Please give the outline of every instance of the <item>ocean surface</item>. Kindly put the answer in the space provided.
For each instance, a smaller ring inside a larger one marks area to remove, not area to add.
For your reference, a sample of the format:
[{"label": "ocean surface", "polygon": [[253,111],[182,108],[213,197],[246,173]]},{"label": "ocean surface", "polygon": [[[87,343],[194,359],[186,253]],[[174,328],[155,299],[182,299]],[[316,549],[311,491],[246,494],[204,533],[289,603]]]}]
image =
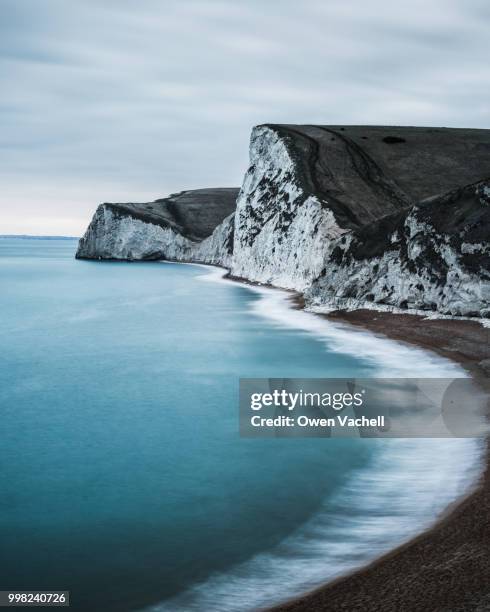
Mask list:
[{"label": "ocean surface", "polygon": [[71,590],[72,608],[79,610],[246,611],[284,600],[364,563],[430,525],[449,502],[463,492],[477,473],[481,449],[474,440],[240,439],[238,432],[238,377],[446,376],[463,375],[457,366],[431,355],[290,309],[286,293],[237,284],[221,279],[222,272],[199,265],[75,261],[76,241],[0,239],[0,589]]}]

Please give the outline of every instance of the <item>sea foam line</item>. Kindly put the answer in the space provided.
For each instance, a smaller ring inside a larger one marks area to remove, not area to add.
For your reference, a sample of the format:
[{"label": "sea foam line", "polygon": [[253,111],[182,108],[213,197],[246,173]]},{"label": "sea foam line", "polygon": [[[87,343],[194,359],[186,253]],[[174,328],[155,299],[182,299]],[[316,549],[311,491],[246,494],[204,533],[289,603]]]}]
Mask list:
[{"label": "sea foam line", "polygon": [[382,446],[369,469],[358,469],[335,496],[328,498],[318,512],[279,545],[221,573],[216,573],[207,580],[191,587],[175,597],[148,608],[146,612],[200,612],[207,609],[216,612],[252,612],[295,597],[366,564],[431,526],[443,510],[474,482],[478,476],[483,447],[470,439],[419,439],[401,440],[386,439],[368,441]]},{"label": "sea foam line", "polygon": [[[280,327],[300,330],[324,341],[329,351],[353,355],[371,362],[379,369],[378,377],[448,378],[469,376],[461,366],[432,352],[395,341],[388,338],[382,338],[367,330],[328,320],[314,313],[293,308],[291,302],[291,294],[287,291],[258,285],[244,284],[243,286],[260,295],[261,299],[253,302],[250,309],[253,313]],[[224,269],[201,266],[209,270],[207,274],[197,277],[201,280],[211,282],[233,283],[236,281],[226,278]]]}]

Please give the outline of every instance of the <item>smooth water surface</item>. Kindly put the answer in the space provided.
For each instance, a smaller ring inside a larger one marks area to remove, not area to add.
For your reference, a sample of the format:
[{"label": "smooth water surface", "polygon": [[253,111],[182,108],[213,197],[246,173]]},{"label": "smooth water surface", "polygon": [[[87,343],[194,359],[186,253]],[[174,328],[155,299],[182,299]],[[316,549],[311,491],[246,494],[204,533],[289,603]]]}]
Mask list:
[{"label": "smooth water surface", "polygon": [[[291,377],[366,376],[379,374],[380,364],[365,352],[360,357],[341,352],[336,345],[299,327],[275,323],[262,314],[264,295],[237,284],[205,281],[210,272],[204,267],[157,263],[88,262],[74,260],[76,241],[0,240],[0,402],[2,425],[0,437],[0,589],[70,589],[73,608],[87,610],[123,610],[155,605],[171,610],[222,610],[243,609],[275,600],[297,590],[328,575],[325,558],[338,559],[330,574],[377,552],[375,529],[361,550],[357,516],[370,490],[373,517],[387,500],[383,489],[372,484],[374,466],[393,476],[382,481],[388,496],[396,497],[400,474],[414,458],[413,448],[386,444],[391,441],[303,439],[250,440],[238,438],[238,377]],[[423,517],[432,517],[438,506],[424,488],[418,497],[426,500]],[[295,575],[283,577],[274,559],[290,560]],[[398,527],[396,506],[387,521],[393,520],[395,539],[411,532]],[[461,482],[455,478],[444,489],[455,495]],[[311,542],[327,542],[315,558]],[[432,490],[442,478],[436,465]]]}]

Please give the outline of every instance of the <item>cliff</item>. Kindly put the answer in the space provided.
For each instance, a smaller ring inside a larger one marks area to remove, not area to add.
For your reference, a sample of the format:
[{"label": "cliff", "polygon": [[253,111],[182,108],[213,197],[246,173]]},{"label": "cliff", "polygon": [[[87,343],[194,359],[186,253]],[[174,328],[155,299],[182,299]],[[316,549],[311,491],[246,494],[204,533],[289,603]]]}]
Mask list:
[{"label": "cliff", "polygon": [[147,203],[104,203],[99,206],[85,234],[80,241],[76,258],[99,259],[144,260],[155,259],[193,260],[197,259],[211,263],[227,263],[232,250],[232,223],[224,221],[235,211],[238,188],[218,188],[185,191]]},{"label": "cliff", "polygon": [[306,292],[306,299],[311,309],[322,311],[322,307],[340,309],[375,308],[426,310],[454,316],[490,317],[490,181],[482,181],[421,202],[400,213],[386,217],[344,237],[332,245],[320,275]]},{"label": "cliff", "polygon": [[329,245],[344,233],[356,230],[383,217],[408,208],[421,200],[485,178],[490,174],[490,134],[485,130],[470,130],[421,128],[355,127],[263,125],[253,129],[250,148],[250,166],[246,174],[237,205],[233,274],[254,280],[304,291],[323,269]]},{"label": "cliff", "polygon": [[[490,132],[486,130],[398,127],[261,125],[253,129],[250,145],[250,163],[232,213],[237,190],[208,190],[190,191],[193,206],[177,201],[183,194],[145,205],[101,205],[80,245],[78,257],[111,257],[127,259],[162,258],[215,263],[229,267],[233,276],[305,292],[307,306],[313,309],[370,307],[431,310],[450,315],[490,316],[488,182],[490,174]],[[198,220],[211,203],[201,196],[205,191],[224,195],[221,200],[214,199],[205,223]]]}]

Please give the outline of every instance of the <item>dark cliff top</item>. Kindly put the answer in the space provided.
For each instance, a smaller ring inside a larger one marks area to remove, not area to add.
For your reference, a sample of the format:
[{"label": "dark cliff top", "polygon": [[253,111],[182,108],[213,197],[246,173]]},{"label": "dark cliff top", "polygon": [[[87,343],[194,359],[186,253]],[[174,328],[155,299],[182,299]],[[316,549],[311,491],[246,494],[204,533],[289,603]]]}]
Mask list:
[{"label": "dark cliff top", "polygon": [[490,130],[426,127],[285,125],[275,124],[264,124],[286,138],[302,169],[302,176],[313,193],[317,193],[327,201],[337,215],[349,226],[358,226],[429,197],[440,195],[458,187],[477,182],[490,176]]},{"label": "dark cliff top", "polygon": [[235,210],[239,188],[208,188],[203,189],[183,191],[151,202],[143,203],[105,203],[105,206],[110,206],[114,211],[165,227],[170,227],[186,237],[196,240],[201,240],[209,236],[218,225],[230,214]]}]

